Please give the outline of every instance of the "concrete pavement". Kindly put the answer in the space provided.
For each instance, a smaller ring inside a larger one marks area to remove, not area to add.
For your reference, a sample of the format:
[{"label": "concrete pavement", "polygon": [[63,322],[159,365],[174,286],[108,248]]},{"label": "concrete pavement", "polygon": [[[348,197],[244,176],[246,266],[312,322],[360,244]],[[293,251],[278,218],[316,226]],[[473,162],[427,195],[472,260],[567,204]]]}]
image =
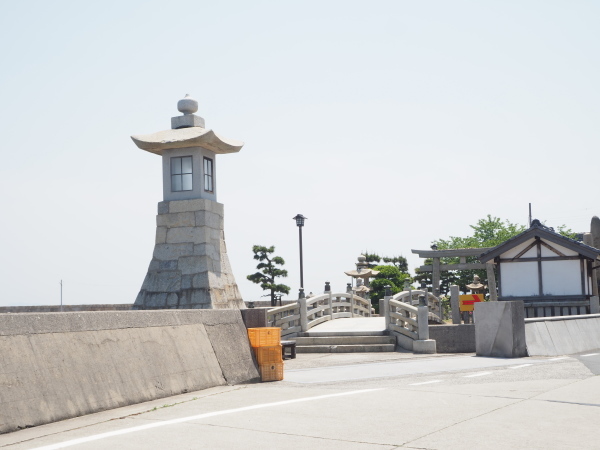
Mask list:
[{"label": "concrete pavement", "polygon": [[[61,443],[77,449],[199,448],[216,449],[316,448],[333,449],[375,449],[422,448],[430,449],[499,448],[546,449],[599,448],[597,420],[600,415],[600,378],[593,373],[600,362],[600,352],[583,355],[551,358],[526,358],[506,360],[468,356],[389,354],[329,355],[322,357],[307,354],[286,362],[286,381],[279,382],[221,387],[104,412],[0,436],[0,445],[11,449],[64,448]],[[339,374],[361,373],[361,377],[343,376],[338,380],[316,378],[335,371]],[[299,375],[312,377],[309,382],[301,382]]]}]

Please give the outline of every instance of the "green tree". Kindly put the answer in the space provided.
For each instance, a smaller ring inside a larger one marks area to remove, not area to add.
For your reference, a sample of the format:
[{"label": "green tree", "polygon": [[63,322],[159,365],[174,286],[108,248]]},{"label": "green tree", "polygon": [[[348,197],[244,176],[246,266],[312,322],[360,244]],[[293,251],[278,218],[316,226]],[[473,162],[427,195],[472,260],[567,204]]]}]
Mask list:
[{"label": "green tree", "polygon": [[407,273],[402,271],[394,265],[380,265],[373,268],[373,270],[380,272],[371,280],[370,285],[371,290],[369,293],[373,306],[377,308],[378,306],[378,301],[384,297],[385,293],[385,286],[390,285],[392,295],[402,291],[405,281],[411,281],[411,276]]},{"label": "green tree", "polygon": [[275,250],[274,246],[268,247],[255,245],[251,248],[254,254],[253,259],[260,261],[256,268],[260,270],[253,274],[247,276],[248,280],[260,285],[262,289],[270,291],[271,302],[271,306],[276,306],[275,294],[280,293],[289,294],[290,287],[286,285],[276,283],[276,278],[281,277],[287,277],[288,273],[287,270],[276,267],[285,265],[284,259],[278,256],[270,256]]},{"label": "green tree", "polygon": [[390,263],[396,267],[403,273],[408,273],[408,263],[406,258],[402,256],[395,256],[391,257],[384,257],[382,258],[383,262],[388,263]]},{"label": "green tree", "polygon": [[379,264],[381,260],[380,256],[374,253],[370,253],[367,251],[362,253],[365,257],[369,268],[373,268],[378,264]]}]

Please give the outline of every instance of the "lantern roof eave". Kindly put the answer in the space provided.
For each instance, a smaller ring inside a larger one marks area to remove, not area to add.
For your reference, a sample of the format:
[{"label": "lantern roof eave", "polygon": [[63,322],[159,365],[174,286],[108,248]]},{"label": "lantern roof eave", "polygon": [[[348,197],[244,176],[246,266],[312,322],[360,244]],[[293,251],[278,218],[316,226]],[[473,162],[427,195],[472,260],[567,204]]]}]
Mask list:
[{"label": "lantern roof eave", "polygon": [[145,135],[135,135],[130,137],[139,148],[155,154],[162,155],[163,150],[172,149],[194,147],[201,147],[210,150],[217,154],[238,153],[245,143],[231,139],[225,138],[216,134],[212,129],[207,129],[200,127],[187,127],[189,128],[171,129]]}]

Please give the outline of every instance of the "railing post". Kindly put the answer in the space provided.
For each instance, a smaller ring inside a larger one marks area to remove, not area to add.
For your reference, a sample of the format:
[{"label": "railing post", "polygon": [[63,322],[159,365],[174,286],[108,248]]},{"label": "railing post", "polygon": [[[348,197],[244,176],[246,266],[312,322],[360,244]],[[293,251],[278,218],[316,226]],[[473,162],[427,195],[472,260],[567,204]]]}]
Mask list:
[{"label": "railing post", "polygon": [[351,317],[354,317],[355,315],[354,310],[355,312],[355,300],[353,292],[350,292],[349,295],[350,295],[351,313]]},{"label": "railing post", "polygon": [[453,324],[460,324],[461,322],[460,312],[459,295],[459,287],[456,285],[452,285],[450,290],[451,292],[451,299],[452,321]]},{"label": "railing post", "polygon": [[307,303],[307,299],[305,298],[300,298],[298,301],[299,307],[300,321],[301,331],[305,333],[308,329],[308,324]]},{"label": "railing post", "polygon": [[326,282],[325,291],[328,295],[328,304],[330,315],[330,320],[334,320],[333,311],[333,298],[332,293],[329,282]]},{"label": "railing post", "polygon": [[425,295],[419,295],[419,304],[417,313],[418,331],[418,340],[429,340],[428,316],[429,310],[427,304],[427,300]]},{"label": "railing post", "polygon": [[385,318],[385,329],[389,331],[391,320],[390,311],[390,307],[389,303],[391,296],[391,290],[389,285],[385,285],[385,294],[384,298],[382,302],[380,302],[380,307],[382,307],[382,311],[380,311],[380,317],[382,314]]}]

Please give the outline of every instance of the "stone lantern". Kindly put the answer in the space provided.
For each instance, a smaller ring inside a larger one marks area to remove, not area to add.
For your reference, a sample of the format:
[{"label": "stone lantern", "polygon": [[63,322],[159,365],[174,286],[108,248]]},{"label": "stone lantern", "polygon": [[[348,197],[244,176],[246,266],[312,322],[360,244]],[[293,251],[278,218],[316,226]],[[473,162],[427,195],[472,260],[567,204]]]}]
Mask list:
[{"label": "stone lantern", "polygon": [[358,280],[360,278],[364,282],[364,286],[368,288],[370,284],[369,280],[379,274],[379,271],[376,271],[368,267],[368,264],[364,255],[359,255],[358,260],[356,264],[356,270],[344,272],[346,275]]},{"label": "stone lantern", "polygon": [[471,294],[483,294],[486,287],[485,285],[480,282],[480,278],[478,275],[474,275],[473,282],[470,284],[465,286],[471,291]]},{"label": "stone lantern", "polygon": [[213,130],[205,128],[204,119],[194,114],[198,109],[198,102],[188,95],[176,104],[182,115],[171,118],[171,129],[151,134],[132,136],[132,140],[141,149],[158,155],[162,157],[163,201],[158,204],[156,238],[153,256],[145,279],[132,309],[217,308],[245,308],[230,266],[225,245],[223,220],[224,214],[224,205],[217,202],[217,154],[238,153],[244,143],[219,136]]}]

